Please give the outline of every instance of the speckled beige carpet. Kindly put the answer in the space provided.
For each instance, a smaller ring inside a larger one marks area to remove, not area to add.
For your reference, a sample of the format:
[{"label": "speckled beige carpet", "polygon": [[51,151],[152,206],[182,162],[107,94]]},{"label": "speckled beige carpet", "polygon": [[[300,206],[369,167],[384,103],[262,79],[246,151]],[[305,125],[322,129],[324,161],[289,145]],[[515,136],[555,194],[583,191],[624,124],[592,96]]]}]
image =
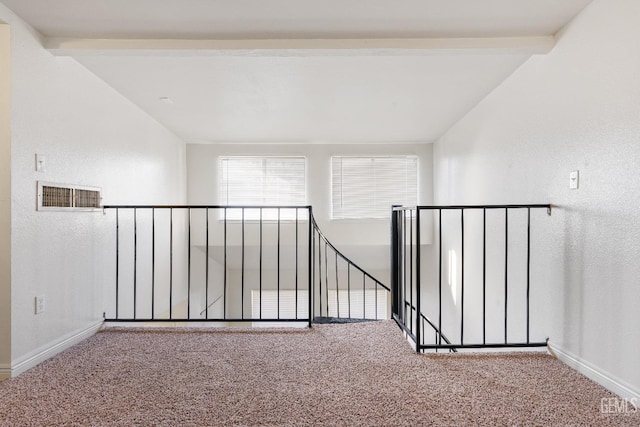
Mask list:
[{"label": "speckled beige carpet", "polygon": [[615,396],[546,354],[416,355],[406,343],[394,323],[388,321],[342,325],[319,325],[310,330],[273,331],[168,329],[136,330],[108,329],[14,379],[0,383],[0,426],[87,426],[110,425],[135,426],[158,425],[174,426],[229,425],[364,425],[384,426],[412,425],[640,425],[640,415],[601,414],[601,399]]}]

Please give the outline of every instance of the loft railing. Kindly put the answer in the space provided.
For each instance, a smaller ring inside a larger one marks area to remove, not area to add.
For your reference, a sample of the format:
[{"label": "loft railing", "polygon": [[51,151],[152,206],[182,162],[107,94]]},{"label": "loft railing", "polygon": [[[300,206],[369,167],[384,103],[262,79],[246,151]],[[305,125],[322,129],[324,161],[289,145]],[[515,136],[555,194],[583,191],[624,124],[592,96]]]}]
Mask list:
[{"label": "loft railing", "polygon": [[155,206],[124,205],[103,207],[113,222],[115,255],[113,262],[114,286],[106,291],[105,297],[109,307],[104,316],[107,321],[128,322],[306,322],[346,319],[376,319],[389,318],[388,297],[389,289],[335,248],[321,231],[314,219],[311,206],[206,206],[172,205]]},{"label": "loft railing", "polygon": [[[262,322],[311,322],[335,319],[383,319],[392,317],[415,343],[418,350],[494,347],[533,347],[547,344],[531,331],[531,211],[550,209],[550,205],[513,205],[396,207],[392,209],[391,288],[349,259],[327,239],[314,219],[311,206],[104,206],[114,223],[114,256],[115,286],[107,291],[105,297],[110,306],[104,317],[110,321],[141,322],[167,321]],[[448,263],[447,290],[443,271],[445,259]],[[512,230],[524,227],[527,234],[522,247],[523,234]],[[482,241],[482,252],[469,241]],[[512,262],[517,256],[526,257],[526,262]],[[520,268],[526,271],[514,275],[513,271]],[[482,268],[470,268],[469,263]],[[514,211],[527,213],[524,217]]]},{"label": "loft railing", "polygon": [[315,307],[317,311],[316,320],[336,318],[341,319],[359,319],[368,320],[389,319],[388,295],[391,289],[348,258],[333,245],[322,232],[313,218],[313,247],[317,254],[314,258],[314,281],[317,285],[317,293],[318,303]]},{"label": "loft railing", "polygon": [[[532,248],[532,211],[546,210],[550,215],[551,205],[526,205],[423,206],[411,207],[393,206],[392,211],[391,240],[391,271],[392,317],[414,343],[417,351],[447,349],[517,347],[546,346],[546,339],[540,339],[540,331],[532,332],[532,308],[531,293],[533,284],[531,278]],[[434,333],[426,333],[425,328]]]},{"label": "loft railing", "polygon": [[214,322],[311,322],[313,316],[311,291],[312,233],[311,206],[224,206],[216,205],[200,206],[180,205],[148,206],[104,206],[105,213],[113,213],[115,232],[115,286],[106,296],[111,308],[104,314],[107,321],[140,322],[168,321],[173,322],[199,321]]}]

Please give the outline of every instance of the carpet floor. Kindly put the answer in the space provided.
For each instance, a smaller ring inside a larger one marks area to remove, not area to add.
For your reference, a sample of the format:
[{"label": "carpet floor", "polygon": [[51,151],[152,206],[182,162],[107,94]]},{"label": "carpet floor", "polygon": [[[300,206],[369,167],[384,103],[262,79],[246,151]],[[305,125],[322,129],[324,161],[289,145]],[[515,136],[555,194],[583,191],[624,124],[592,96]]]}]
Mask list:
[{"label": "carpet floor", "polygon": [[339,325],[316,325],[312,329],[259,331],[244,329],[224,330],[172,328],[137,330],[110,327],[14,379],[0,383],[0,426],[87,426],[110,425],[135,426],[186,426],[267,425],[271,426],[342,425],[392,426],[403,425],[640,425],[640,414],[602,414],[601,399],[614,398],[613,394],[544,353],[418,355],[412,351],[392,321]]}]

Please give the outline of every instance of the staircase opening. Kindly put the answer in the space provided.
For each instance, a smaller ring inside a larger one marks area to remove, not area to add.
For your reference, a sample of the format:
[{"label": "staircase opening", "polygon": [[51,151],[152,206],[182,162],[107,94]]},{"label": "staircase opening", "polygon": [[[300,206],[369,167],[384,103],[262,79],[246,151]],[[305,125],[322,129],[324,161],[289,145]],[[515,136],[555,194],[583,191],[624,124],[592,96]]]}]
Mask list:
[{"label": "staircase opening", "polygon": [[104,206],[105,211],[114,225],[114,286],[105,292],[109,307],[105,314],[106,321],[143,323],[166,322],[202,322],[229,325],[239,322],[256,326],[271,326],[284,324],[344,323],[394,319],[417,351],[539,347],[547,344],[536,318],[538,285],[531,275],[531,264],[536,262],[543,242],[531,235],[532,224],[540,221],[539,211],[550,211],[550,205],[419,206],[392,208],[390,254],[391,283],[389,287],[346,256],[328,240],[316,222],[310,206]]},{"label": "staircase opening", "polygon": [[241,322],[264,326],[286,323],[341,322],[386,319],[390,318],[390,289],[338,250],[326,237],[315,222],[310,206],[186,206],[132,206],[104,206],[104,210],[114,225],[114,286],[106,291],[107,309],[105,319],[112,322],[215,322],[225,324]]}]

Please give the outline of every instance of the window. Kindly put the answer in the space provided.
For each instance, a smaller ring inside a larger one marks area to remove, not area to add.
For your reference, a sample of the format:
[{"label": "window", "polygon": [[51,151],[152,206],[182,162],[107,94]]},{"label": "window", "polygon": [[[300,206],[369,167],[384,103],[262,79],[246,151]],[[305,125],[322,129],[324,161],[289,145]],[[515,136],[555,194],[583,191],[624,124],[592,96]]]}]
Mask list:
[{"label": "window", "polygon": [[[252,318],[257,319],[299,319],[304,320],[308,318],[308,290],[298,290],[296,295],[296,290],[282,290],[278,291],[274,290],[251,290]],[[272,326],[278,326],[277,322],[272,323],[254,322],[252,326],[261,326],[265,327]]]},{"label": "window", "polygon": [[[388,319],[387,308],[388,310],[387,291],[382,289],[360,289],[342,290],[329,289],[326,295],[328,306],[328,317],[349,317],[355,319]],[[296,294],[296,290],[260,290],[251,290],[252,319],[277,319],[279,314],[279,319],[308,319],[308,291],[300,289]],[[254,322],[253,326],[277,326],[277,323],[264,323]]]},{"label": "window", "polygon": [[387,291],[383,289],[364,289],[339,290],[329,289],[327,293],[328,309],[328,317],[346,317],[347,312],[354,319],[387,319]]},{"label": "window", "polygon": [[332,158],[332,218],[337,219],[372,218],[390,218],[391,205],[417,205],[417,157],[413,156],[379,157],[347,157],[337,156]]},{"label": "window", "polygon": [[[248,157],[224,157],[220,159],[219,200],[221,205],[248,206],[302,206],[306,203],[305,180],[305,157]],[[262,219],[274,220],[278,218],[292,220],[296,219],[296,211],[288,209],[279,211],[275,209],[265,209],[262,213]],[[246,209],[244,218],[255,220],[260,219],[260,211],[256,209]],[[227,212],[227,219],[241,219],[242,209],[232,209]]]}]

